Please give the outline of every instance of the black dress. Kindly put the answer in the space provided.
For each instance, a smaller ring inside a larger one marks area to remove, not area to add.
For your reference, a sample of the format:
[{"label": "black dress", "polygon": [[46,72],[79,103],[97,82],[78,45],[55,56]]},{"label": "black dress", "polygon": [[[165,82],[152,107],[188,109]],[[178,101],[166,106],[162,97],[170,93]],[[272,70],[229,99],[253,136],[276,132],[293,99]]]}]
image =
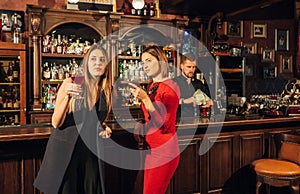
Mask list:
[{"label": "black dress", "polygon": [[[102,139],[98,136],[99,128],[106,117],[107,111],[105,97],[103,91],[99,100],[92,111],[85,108],[80,108],[74,111],[74,113],[68,114],[62,126],[58,129],[54,129],[48,142],[47,147],[41,168],[34,184],[36,187],[46,194],[101,194],[105,193],[104,183],[103,178],[104,174],[103,161],[97,156],[103,153]],[[77,107],[83,107],[81,106],[74,105]]]}]

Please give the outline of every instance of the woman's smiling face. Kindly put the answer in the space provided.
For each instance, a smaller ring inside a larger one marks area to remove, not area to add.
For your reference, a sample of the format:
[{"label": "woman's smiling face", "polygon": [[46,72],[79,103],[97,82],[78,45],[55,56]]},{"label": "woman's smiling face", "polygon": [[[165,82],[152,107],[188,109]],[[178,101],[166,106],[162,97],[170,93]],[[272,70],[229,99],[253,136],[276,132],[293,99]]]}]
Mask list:
[{"label": "woman's smiling face", "polygon": [[105,71],[105,69],[107,65],[107,60],[103,52],[99,49],[94,49],[90,54],[88,61],[88,70],[90,74],[93,78],[97,78],[103,75]]}]

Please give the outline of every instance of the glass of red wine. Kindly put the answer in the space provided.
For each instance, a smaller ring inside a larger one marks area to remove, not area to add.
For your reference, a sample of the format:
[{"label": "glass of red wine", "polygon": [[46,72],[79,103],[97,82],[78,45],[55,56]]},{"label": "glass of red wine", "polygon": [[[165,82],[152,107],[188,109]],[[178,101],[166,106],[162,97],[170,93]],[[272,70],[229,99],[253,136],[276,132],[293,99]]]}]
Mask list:
[{"label": "glass of red wine", "polygon": [[[82,86],[84,82],[84,76],[82,67],[77,67],[79,68],[75,70],[72,74],[71,78],[73,82],[74,83],[79,85]],[[82,96],[82,92],[78,92],[80,93],[77,95],[75,95],[75,99],[80,99],[84,98]]]}]

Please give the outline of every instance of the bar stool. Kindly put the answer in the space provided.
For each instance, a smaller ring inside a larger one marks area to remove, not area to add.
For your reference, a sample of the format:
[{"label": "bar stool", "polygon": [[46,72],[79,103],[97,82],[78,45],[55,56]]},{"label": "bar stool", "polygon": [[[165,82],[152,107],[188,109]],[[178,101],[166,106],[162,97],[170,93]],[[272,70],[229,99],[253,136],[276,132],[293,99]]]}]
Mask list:
[{"label": "bar stool", "polygon": [[300,174],[300,136],[291,134],[276,134],[274,137],[276,148],[277,158],[260,159],[253,161],[251,165],[254,170],[256,174],[256,194],[259,194],[259,189],[262,184],[267,184],[267,193],[270,194],[270,186],[278,187],[289,186],[292,194],[299,194]]}]

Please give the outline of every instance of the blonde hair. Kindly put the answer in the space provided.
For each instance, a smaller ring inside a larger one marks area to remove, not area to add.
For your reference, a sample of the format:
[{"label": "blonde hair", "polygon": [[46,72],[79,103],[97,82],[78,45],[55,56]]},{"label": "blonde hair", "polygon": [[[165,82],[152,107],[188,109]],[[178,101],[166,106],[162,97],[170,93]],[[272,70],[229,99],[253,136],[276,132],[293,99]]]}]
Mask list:
[{"label": "blonde hair", "polygon": [[162,78],[164,78],[168,77],[169,73],[169,69],[168,62],[167,58],[164,52],[159,46],[153,45],[148,47],[147,47],[143,50],[142,54],[144,53],[148,53],[153,56],[158,60],[162,76]]}]

